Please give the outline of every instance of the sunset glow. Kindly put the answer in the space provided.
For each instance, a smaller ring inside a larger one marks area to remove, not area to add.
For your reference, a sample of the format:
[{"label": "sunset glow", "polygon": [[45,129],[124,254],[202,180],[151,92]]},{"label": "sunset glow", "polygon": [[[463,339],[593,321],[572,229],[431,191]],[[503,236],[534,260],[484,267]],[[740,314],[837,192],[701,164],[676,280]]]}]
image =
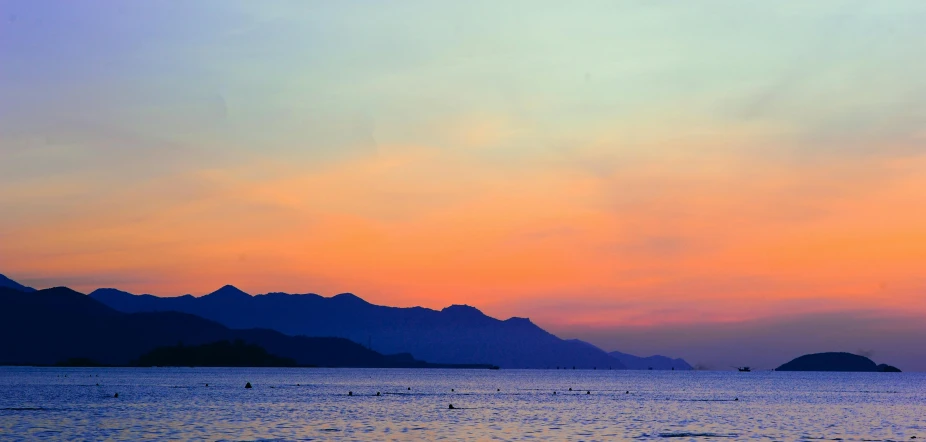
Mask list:
[{"label": "sunset glow", "polygon": [[926,67],[926,2],[618,2],[607,10],[550,4],[406,2],[391,4],[219,2],[199,2],[182,12],[164,2],[71,2],[49,12],[33,1],[4,2],[0,42],[0,273],[35,287],[66,285],[86,292],[103,286],[164,296],[201,295],[231,283],[253,294],[277,291],[331,295],[350,291],[373,303],[396,306],[470,304],[495,317],[526,316],[553,331],[598,333],[771,320],[799,315],[867,311],[893,319],[926,315]]}]

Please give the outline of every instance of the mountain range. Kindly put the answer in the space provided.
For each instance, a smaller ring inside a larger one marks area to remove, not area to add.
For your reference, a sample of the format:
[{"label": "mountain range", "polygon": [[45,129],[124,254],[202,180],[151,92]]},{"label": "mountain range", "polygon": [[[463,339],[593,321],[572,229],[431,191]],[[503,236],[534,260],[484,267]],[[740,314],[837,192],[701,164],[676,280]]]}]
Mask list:
[{"label": "mountain range", "polygon": [[440,367],[416,360],[409,354],[383,355],[344,338],[291,336],[269,329],[234,330],[212,321],[181,312],[121,313],[65,286],[29,292],[2,286],[0,290],[0,334],[5,337],[0,342],[0,364],[21,365],[50,365],[69,360],[86,360],[105,365],[130,365],[141,356],[158,348],[180,344],[200,345],[224,341],[240,341],[258,345],[274,356],[291,359],[298,365],[307,366],[384,367]]},{"label": "mountain range", "polygon": [[621,362],[594,346],[563,340],[545,331],[526,318],[494,319],[471,306],[454,305],[438,311],[419,307],[401,308],[374,305],[352,294],[346,293],[327,298],[314,294],[297,294],[275,293],[252,296],[232,286],[225,286],[216,291],[201,297],[185,296],[169,298],[133,294],[113,289],[98,289],[89,296],[119,311],[128,313],[177,311],[195,315],[218,322],[232,328],[271,328],[289,335],[324,336],[340,337],[365,344],[384,354],[409,353],[420,359],[449,364],[470,363],[494,364],[504,368],[540,368],[573,367],[585,369],[625,369]]},{"label": "mountain range", "polygon": [[[312,294],[271,293],[260,295],[251,295],[233,286],[228,285],[204,296],[157,297],[150,295],[138,295],[111,288],[98,289],[89,294],[89,298],[123,314],[180,312],[206,319],[232,330],[262,329],[275,331],[290,336],[334,337],[352,341],[380,354],[409,354],[418,359],[440,364],[492,364],[505,368],[656,369],[692,369],[685,361],[659,356],[643,358],[618,352],[610,354],[591,344],[580,340],[565,340],[545,331],[526,318],[495,319],[470,306],[455,305],[439,310],[418,307],[402,308],[374,305],[350,293],[328,297]],[[4,277],[5,285],[23,290],[30,289]]]}]

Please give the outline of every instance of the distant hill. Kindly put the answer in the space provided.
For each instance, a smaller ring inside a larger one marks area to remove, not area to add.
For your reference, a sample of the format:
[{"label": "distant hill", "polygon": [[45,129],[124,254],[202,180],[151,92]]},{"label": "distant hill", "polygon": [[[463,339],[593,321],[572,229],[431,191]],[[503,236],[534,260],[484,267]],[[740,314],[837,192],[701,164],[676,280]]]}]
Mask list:
[{"label": "distant hill", "polygon": [[650,369],[657,370],[693,370],[693,367],[683,359],[679,358],[670,358],[665,356],[657,355],[646,357],[641,357],[628,354],[617,351],[607,353],[622,362],[627,368],[637,370],[646,370]]},{"label": "distant hill", "polygon": [[837,372],[899,372],[900,370],[895,367],[884,364],[878,365],[873,361],[866,357],[849,353],[841,352],[828,352],[826,353],[820,353],[804,355],[794,359],[776,368],[776,371],[814,371]]},{"label": "distant hill", "polygon": [[149,295],[136,295],[114,289],[100,289],[90,293],[91,297],[117,310],[128,313],[177,311],[197,315],[236,329],[259,328],[273,329],[289,335],[324,336],[340,337],[365,344],[382,353],[407,353],[421,359],[442,363],[472,363],[495,364],[505,368],[544,368],[567,367],[609,369],[625,368],[622,363],[596,347],[561,339],[545,331],[526,318],[494,319],[471,306],[455,305],[438,311],[421,307],[401,308],[373,305],[354,295],[345,293],[330,298],[312,294],[274,293],[252,296],[232,286],[227,286],[202,297],[184,296],[172,298],[161,298]]},{"label": "distant hill", "polygon": [[[675,359],[663,356],[657,355],[644,358],[624,353],[618,351],[608,352],[608,355],[622,363],[627,369],[636,370],[690,370],[694,369],[683,359]],[[599,348],[588,342],[577,339],[572,339],[567,342],[574,343],[597,349]]]},{"label": "distant hill", "polygon": [[0,364],[23,365],[50,365],[62,362],[87,360],[106,365],[127,365],[155,348],[179,344],[195,345],[238,340],[259,345],[274,355],[295,360],[297,365],[363,367],[416,367],[439,366],[416,360],[407,354],[385,356],[346,339],[334,337],[289,336],[276,331],[264,329],[233,330],[218,323],[189,314],[177,312],[122,313],[71,289],[60,287],[30,292],[0,287],[0,333],[5,338],[0,341]]},{"label": "distant hill", "polygon": [[1,274],[0,275],[0,287],[6,288],[10,288],[22,291],[29,292],[33,292],[37,290],[33,288],[25,286]]}]

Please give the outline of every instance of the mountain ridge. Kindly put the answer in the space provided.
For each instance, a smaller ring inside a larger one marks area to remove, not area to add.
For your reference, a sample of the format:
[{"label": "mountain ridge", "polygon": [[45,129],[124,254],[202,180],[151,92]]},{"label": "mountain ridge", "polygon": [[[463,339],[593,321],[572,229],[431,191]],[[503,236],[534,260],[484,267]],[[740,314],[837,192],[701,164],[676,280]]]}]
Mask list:
[{"label": "mountain ridge", "polygon": [[[515,316],[502,320],[486,315],[476,307],[465,304],[454,304],[438,310],[422,307],[392,307],[375,305],[352,293],[341,293],[328,298],[314,293],[294,294],[275,292],[252,295],[230,284],[202,296],[159,297],[149,294],[138,295],[114,288],[99,288],[90,293],[88,297],[119,312],[130,313],[182,312],[213,321],[232,329],[272,329],[290,336],[340,337],[387,354],[408,354],[418,358],[445,364],[494,364],[509,368],[548,368],[567,367],[613,369],[628,368],[618,355],[631,358],[629,368],[641,368],[637,357],[618,352],[612,355],[589,343],[577,340],[564,340],[539,327],[528,318]],[[676,363],[675,370],[689,366],[683,361],[654,355],[658,360],[647,364],[658,369],[663,365]]]},{"label": "mountain ridge", "polygon": [[[232,329],[216,322],[190,314],[176,311],[127,313],[121,312],[72,289],[60,287],[29,292],[3,286],[0,290],[0,333],[8,338],[0,341],[0,363],[15,365],[51,365],[63,361],[78,359],[95,361],[105,365],[127,365],[144,354],[157,348],[182,343],[196,345],[238,340],[259,345],[275,356],[292,359],[299,365],[310,366],[377,367],[447,367],[447,364],[430,364],[406,354],[383,355],[344,338],[291,336],[269,329]],[[466,368],[490,368],[471,365]]]},{"label": "mountain ridge", "polygon": [[[272,328],[288,335],[337,336],[368,345],[384,353],[409,353],[418,358],[439,363],[490,363],[506,368],[550,368],[572,366],[579,368],[622,369],[625,365],[599,348],[575,344],[550,334],[526,318],[514,317],[502,320],[488,316],[475,307],[463,304],[452,305],[439,310],[420,307],[391,307],[372,304],[349,292],[328,297],[312,294],[291,294],[280,292],[250,295],[231,286],[226,286],[208,295],[196,297],[162,298],[106,289],[90,292],[90,297],[118,310],[126,312],[155,311],[182,311],[213,320],[232,328]],[[235,293],[234,297],[225,295]]]},{"label": "mountain ridge", "polygon": [[33,292],[37,289],[23,285],[13,280],[2,274],[0,274],[0,287],[3,287],[15,289],[22,291]]}]

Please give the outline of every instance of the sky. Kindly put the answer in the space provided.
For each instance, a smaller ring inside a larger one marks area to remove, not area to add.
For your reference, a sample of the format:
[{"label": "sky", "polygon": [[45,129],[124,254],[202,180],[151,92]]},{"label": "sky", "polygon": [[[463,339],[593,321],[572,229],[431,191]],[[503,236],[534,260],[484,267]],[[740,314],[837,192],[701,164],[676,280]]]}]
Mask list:
[{"label": "sky", "polygon": [[519,2],[159,1],[155,2],[0,0],[0,273],[37,288],[64,285],[86,292],[104,286],[163,296],[201,295],[231,283],[249,292],[354,293],[373,303],[396,306],[470,304],[495,317],[524,316],[561,337],[585,339],[607,350],[678,355],[705,367],[774,366],[809,351],[853,351],[908,369],[926,370],[926,322],[926,133],[926,3],[920,0],[779,2],[761,1],[527,1]]}]

